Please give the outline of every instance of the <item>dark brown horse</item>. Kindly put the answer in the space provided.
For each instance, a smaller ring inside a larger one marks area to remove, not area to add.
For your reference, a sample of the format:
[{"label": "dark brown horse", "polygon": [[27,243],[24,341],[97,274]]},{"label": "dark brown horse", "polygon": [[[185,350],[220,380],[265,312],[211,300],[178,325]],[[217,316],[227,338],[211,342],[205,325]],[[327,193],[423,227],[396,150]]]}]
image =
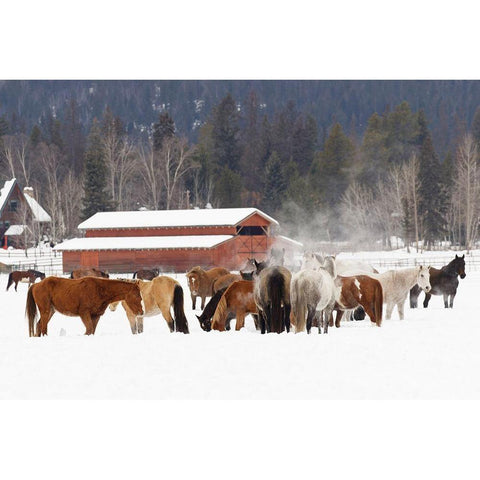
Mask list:
[{"label": "dark brown horse", "polygon": [[374,324],[375,322],[377,326],[381,326],[382,320],[383,298],[383,290],[379,281],[371,277],[364,275],[356,275],[347,277],[337,276],[335,280],[336,285],[341,288],[340,292],[340,296],[335,305],[335,310],[338,312],[335,320],[335,326],[340,328],[340,322],[345,310],[355,309],[361,305]]},{"label": "dark brown horse", "polygon": [[17,286],[19,282],[28,282],[29,286],[35,282],[37,278],[43,279],[45,278],[45,274],[41,272],[34,270],[30,269],[26,271],[14,271],[9,274],[8,281],[6,289],[7,291],[13,283],[15,284],[14,288],[17,292]]},{"label": "dark brown horse", "polygon": [[[37,284],[33,284],[28,290],[26,306],[26,314],[28,318],[30,336],[47,335],[47,329],[48,323],[55,311],[70,316],[79,316],[86,327],[86,335],[94,334],[100,317],[105,311],[109,304],[121,300],[125,300],[130,309],[137,315],[143,315],[142,299],[137,281],[112,280],[88,276],[80,279],[67,279],[59,277],[48,277]],[[37,306],[40,314],[40,319],[34,332],[34,326],[37,315]]]},{"label": "dark brown horse", "polygon": [[103,278],[109,278],[109,274],[93,267],[92,268],[78,269],[72,271],[70,277],[72,279],[77,279],[89,276]]},{"label": "dark brown horse", "polygon": [[[443,295],[444,303],[444,308],[453,308],[453,303],[459,283],[458,276],[462,279],[466,277],[465,268],[465,254],[460,258],[457,254],[452,261],[440,269],[429,267],[431,291],[425,293],[425,297],[423,305],[426,309],[432,295]],[[418,298],[422,290],[417,284],[410,291],[410,308],[417,308],[418,302]]]},{"label": "dark brown horse", "polygon": [[159,272],[160,273],[158,268],[150,270],[147,269],[139,270],[133,273],[133,279],[137,278],[140,279],[150,281],[154,279],[155,277],[159,276]]},{"label": "dark brown horse", "polygon": [[263,269],[256,277],[254,283],[254,298],[259,315],[261,333],[270,332],[282,333],[285,329],[289,333],[290,327],[290,312],[291,308],[290,295],[291,272],[283,266],[273,266]]},{"label": "dark brown horse", "polygon": [[213,296],[214,292],[213,287],[215,280],[222,276],[230,273],[226,268],[216,267],[206,271],[199,266],[194,267],[186,274],[191,294],[192,304],[192,309],[195,310],[196,306],[196,298],[201,297],[201,309],[203,310],[205,303],[205,298]]}]

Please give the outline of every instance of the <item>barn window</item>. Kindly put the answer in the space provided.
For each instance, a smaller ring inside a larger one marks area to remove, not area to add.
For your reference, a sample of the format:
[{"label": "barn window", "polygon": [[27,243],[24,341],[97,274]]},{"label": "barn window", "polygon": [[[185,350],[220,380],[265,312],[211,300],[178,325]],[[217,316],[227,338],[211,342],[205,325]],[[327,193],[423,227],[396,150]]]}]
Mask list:
[{"label": "barn window", "polygon": [[238,226],[236,227],[237,235],[267,235],[266,231],[263,227],[259,226]]},{"label": "barn window", "polygon": [[10,203],[9,207],[9,211],[14,212],[18,211],[17,210],[18,204],[17,200],[11,200]]}]

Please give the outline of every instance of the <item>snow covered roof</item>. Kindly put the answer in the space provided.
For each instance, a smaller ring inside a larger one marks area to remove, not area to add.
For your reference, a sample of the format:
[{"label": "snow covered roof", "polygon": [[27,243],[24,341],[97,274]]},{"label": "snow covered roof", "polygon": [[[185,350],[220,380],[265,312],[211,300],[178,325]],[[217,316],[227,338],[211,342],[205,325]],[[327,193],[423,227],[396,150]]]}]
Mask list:
[{"label": "snow covered roof", "polygon": [[300,247],[298,248],[303,248],[303,243],[297,241],[285,236],[284,236],[279,235],[275,238],[280,239],[293,244],[295,246]]},{"label": "snow covered roof", "polygon": [[270,223],[278,225],[278,222],[274,219],[256,208],[225,208],[221,209],[199,209],[177,210],[138,211],[116,212],[99,212],[78,225],[78,229],[105,229],[128,228],[141,228],[197,226],[234,226],[256,213],[263,217]]},{"label": "snow covered roof", "polygon": [[23,234],[25,228],[29,228],[24,225],[12,225],[5,231],[4,235],[9,236],[14,236]]},{"label": "snow covered roof", "polygon": [[17,180],[14,178],[11,180],[6,181],[4,185],[0,190],[0,214],[3,209],[11,192]]},{"label": "snow covered roof", "polygon": [[193,236],[165,236],[143,237],[100,237],[78,238],[67,240],[55,246],[54,250],[66,251],[87,250],[129,250],[152,249],[170,249],[193,248],[211,248],[230,239],[235,238],[231,235],[197,235]]},{"label": "snow covered roof", "polygon": [[42,222],[51,222],[51,218],[49,214],[42,208],[34,198],[27,194],[25,194],[24,197],[28,204],[32,212],[35,221]]}]

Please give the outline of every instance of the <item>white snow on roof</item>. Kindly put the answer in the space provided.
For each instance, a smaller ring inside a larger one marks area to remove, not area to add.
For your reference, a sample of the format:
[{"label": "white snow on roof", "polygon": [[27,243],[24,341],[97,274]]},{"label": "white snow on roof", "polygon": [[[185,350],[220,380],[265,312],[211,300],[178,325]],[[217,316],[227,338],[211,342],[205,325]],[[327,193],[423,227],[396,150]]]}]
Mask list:
[{"label": "white snow on roof", "polygon": [[124,228],[140,228],[198,226],[234,226],[253,214],[257,213],[273,224],[278,225],[278,222],[274,219],[256,208],[226,208],[222,209],[199,209],[177,210],[139,211],[115,212],[99,212],[77,226],[80,229],[101,229]]},{"label": "white snow on roof", "polygon": [[10,236],[22,235],[26,227],[25,225],[11,225],[6,231],[3,235]]},{"label": "white snow on roof", "polygon": [[0,190],[0,212],[1,212],[5,204],[16,181],[16,179],[14,178],[11,180],[6,181],[4,185]]},{"label": "white snow on roof", "polygon": [[303,248],[303,243],[297,241],[285,236],[278,235],[276,238],[281,239],[285,241],[289,242],[295,245],[296,246]]},{"label": "white snow on roof", "polygon": [[152,249],[211,248],[234,237],[231,235],[196,235],[194,236],[165,236],[143,237],[100,237],[78,238],[67,240],[55,246],[54,250],[66,251],[85,250],[129,250]]},{"label": "white snow on roof", "polygon": [[51,218],[49,214],[42,208],[34,198],[27,194],[25,194],[24,197],[28,204],[32,212],[35,221],[42,222],[51,222]]}]

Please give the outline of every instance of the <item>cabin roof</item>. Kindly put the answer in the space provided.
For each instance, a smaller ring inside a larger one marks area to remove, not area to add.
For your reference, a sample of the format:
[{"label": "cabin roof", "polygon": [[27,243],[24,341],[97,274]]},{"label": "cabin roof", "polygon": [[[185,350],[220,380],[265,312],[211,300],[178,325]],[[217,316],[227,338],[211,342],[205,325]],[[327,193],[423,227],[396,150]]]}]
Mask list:
[{"label": "cabin roof", "polygon": [[24,194],[24,197],[31,210],[34,220],[38,222],[51,222],[51,217],[40,205],[34,198],[27,194]]},{"label": "cabin roof", "polygon": [[175,249],[198,248],[211,248],[235,237],[231,235],[196,235],[192,236],[165,236],[143,237],[96,237],[76,238],[65,241],[55,246],[53,250],[66,251],[103,250],[131,250],[154,249]]},{"label": "cabin roof", "polygon": [[257,214],[264,218],[270,224],[278,225],[277,221],[263,212],[255,208],[224,208],[222,209],[199,209],[177,210],[138,211],[116,212],[99,212],[78,225],[79,229],[89,230],[133,228],[178,227],[213,226],[235,226],[251,216]]},{"label": "cabin roof", "polygon": [[3,209],[6,204],[9,197],[16,183],[16,179],[14,177],[13,179],[5,181],[4,185],[0,190],[0,213],[1,215]]}]

